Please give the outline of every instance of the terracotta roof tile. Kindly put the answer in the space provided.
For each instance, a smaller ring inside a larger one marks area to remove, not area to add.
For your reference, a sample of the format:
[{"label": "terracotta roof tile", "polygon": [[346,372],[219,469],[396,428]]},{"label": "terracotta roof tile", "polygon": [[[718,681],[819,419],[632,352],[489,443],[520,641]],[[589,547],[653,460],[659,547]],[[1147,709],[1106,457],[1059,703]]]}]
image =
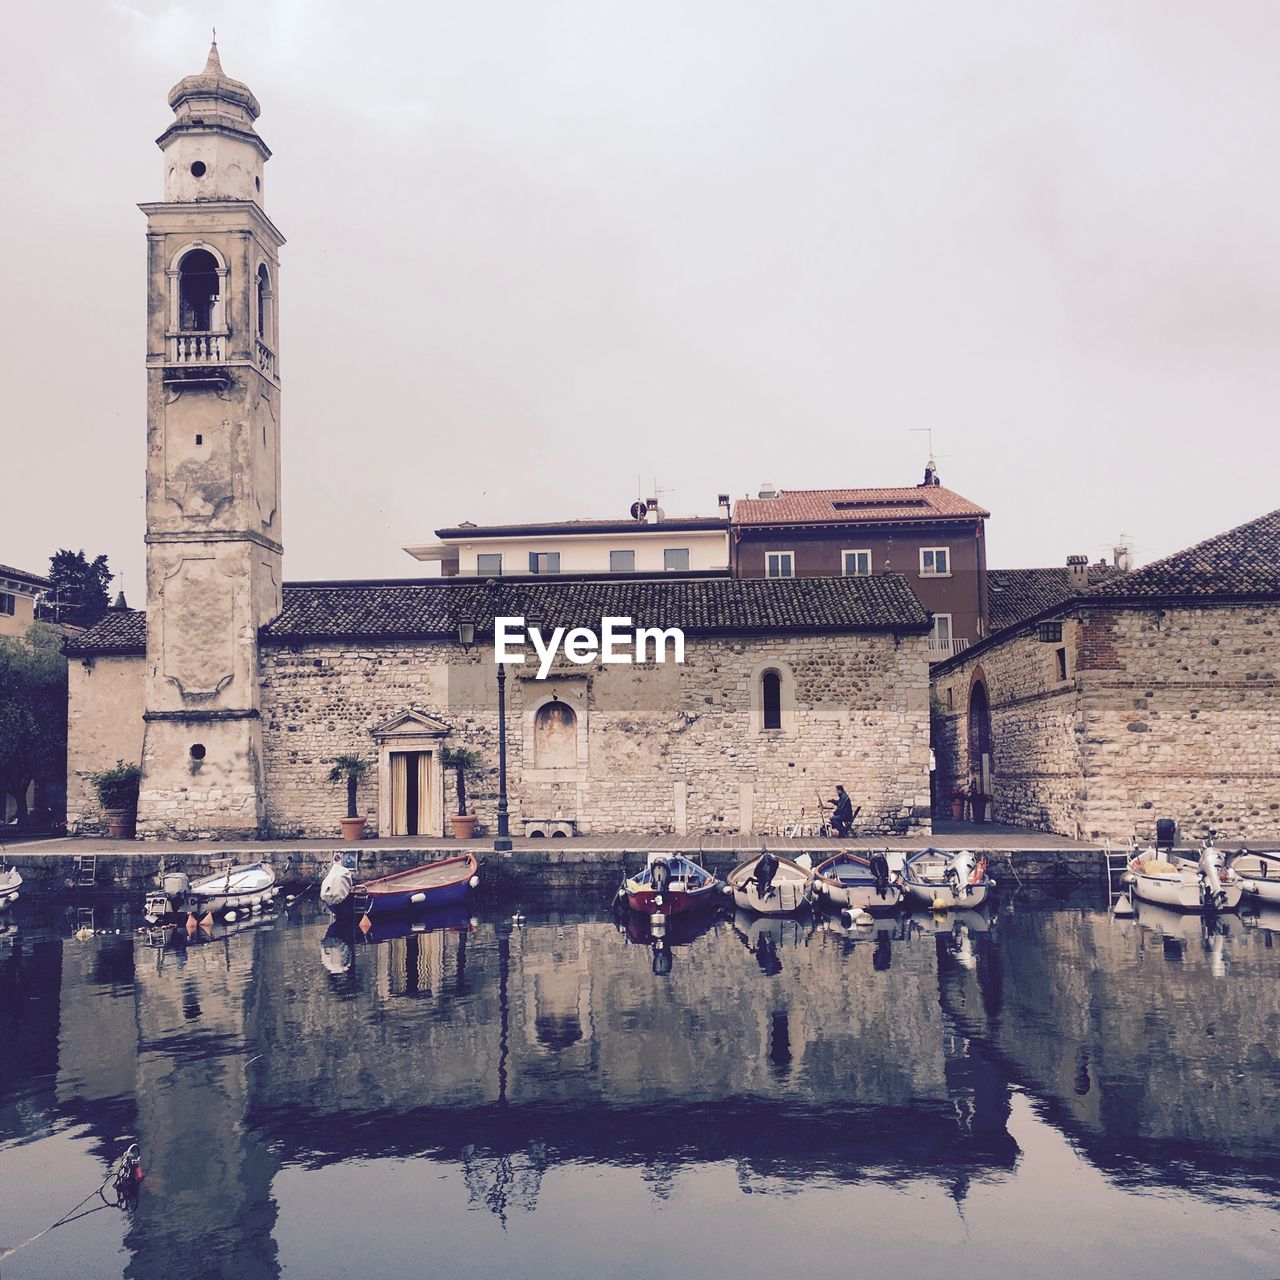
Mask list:
[{"label": "terracotta roof tile", "polygon": [[741,525],[881,523],[888,521],[930,521],[953,518],[988,518],[990,512],[945,487],[921,485],[901,488],[885,488],[779,491],[776,497],[763,499],[741,498],[734,505],[734,524]]},{"label": "terracotta roof tile", "polygon": [[[989,608],[989,632],[993,633],[1020,622],[1081,593],[1070,587],[1068,570],[1065,566],[1047,568],[990,570],[987,575]],[[1089,582],[1094,584],[1115,579],[1121,572],[1111,565],[1089,565]]]},{"label": "terracotta roof tile", "polygon": [[145,611],[121,609],[110,611],[94,626],[69,640],[63,648],[69,657],[137,653],[145,652],[147,632]]}]

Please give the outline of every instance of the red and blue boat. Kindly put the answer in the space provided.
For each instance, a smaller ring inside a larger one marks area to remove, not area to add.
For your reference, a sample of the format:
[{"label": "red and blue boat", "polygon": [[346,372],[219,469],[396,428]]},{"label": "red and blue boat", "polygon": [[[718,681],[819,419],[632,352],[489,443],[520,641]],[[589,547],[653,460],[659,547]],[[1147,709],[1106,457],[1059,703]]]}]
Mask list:
[{"label": "red and blue boat", "polygon": [[389,916],[415,914],[463,903],[478,883],[478,864],[474,855],[468,853],[354,885],[349,898],[353,914],[358,918],[364,916],[373,921]]},{"label": "red and blue boat", "polygon": [[714,905],[719,899],[720,880],[683,854],[656,852],[649,855],[645,868],[635,875],[625,879],[618,896],[625,899],[631,910],[644,915],[670,917],[693,912]]}]

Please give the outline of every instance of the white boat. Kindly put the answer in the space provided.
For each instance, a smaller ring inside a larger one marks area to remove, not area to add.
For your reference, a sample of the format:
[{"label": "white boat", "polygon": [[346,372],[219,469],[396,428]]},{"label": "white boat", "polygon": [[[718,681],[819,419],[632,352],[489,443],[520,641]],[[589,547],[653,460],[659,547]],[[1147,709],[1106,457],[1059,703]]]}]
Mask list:
[{"label": "white boat", "polygon": [[930,848],[908,856],[904,863],[902,875],[907,892],[914,901],[932,910],[976,909],[986,901],[994,882],[987,874],[987,860],[984,854],[977,858],[969,851],[949,852]]},{"label": "white boat", "polygon": [[232,864],[227,859],[227,866],[190,886],[190,896],[193,910],[202,916],[206,913],[218,915],[231,911],[240,912],[262,909],[269,905],[278,891],[273,870],[269,865],[261,862],[241,865]]},{"label": "white boat", "polygon": [[878,852],[867,857],[845,851],[818,864],[814,869],[814,897],[817,904],[875,913],[891,912],[897,908],[904,894],[900,875],[891,871],[886,855]]},{"label": "white boat", "polygon": [[17,901],[22,883],[22,877],[15,868],[11,867],[4,871],[0,871],[0,910],[4,910]]},{"label": "white boat", "polygon": [[766,852],[739,865],[728,875],[724,892],[732,898],[736,909],[764,916],[790,915],[805,910],[810,904],[813,894],[813,871],[792,860]]},{"label": "white boat", "polygon": [[1133,895],[1142,901],[1190,912],[1235,910],[1244,892],[1240,877],[1224,863],[1223,855],[1210,843],[1206,843],[1197,862],[1182,858],[1172,863],[1151,848],[1131,858],[1124,880],[1132,886]]},{"label": "white boat", "polygon": [[1260,904],[1280,906],[1280,853],[1272,852],[1255,853],[1247,849],[1227,856],[1226,867],[1240,877],[1243,893]]}]

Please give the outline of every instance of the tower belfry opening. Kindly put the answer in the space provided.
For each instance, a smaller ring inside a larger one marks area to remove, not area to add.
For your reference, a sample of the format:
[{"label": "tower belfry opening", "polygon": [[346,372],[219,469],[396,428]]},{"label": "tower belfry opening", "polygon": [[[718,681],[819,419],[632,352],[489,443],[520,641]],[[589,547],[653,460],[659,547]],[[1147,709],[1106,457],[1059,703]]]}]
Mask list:
[{"label": "tower belfry opening", "polygon": [[207,250],[192,250],[183,257],[179,269],[179,328],[184,331],[207,332],[219,327],[220,285],[217,262]]}]

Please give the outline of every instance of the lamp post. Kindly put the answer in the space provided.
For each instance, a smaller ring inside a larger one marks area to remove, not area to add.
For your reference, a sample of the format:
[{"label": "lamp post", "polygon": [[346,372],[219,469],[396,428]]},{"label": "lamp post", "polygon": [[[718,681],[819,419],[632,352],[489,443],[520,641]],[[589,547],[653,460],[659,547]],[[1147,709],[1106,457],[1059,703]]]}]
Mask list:
[{"label": "lamp post", "polygon": [[[497,828],[493,846],[495,852],[508,852],[513,848],[509,833],[509,816],[507,788],[505,687],[506,683],[505,662],[497,661],[497,670],[499,759],[499,795],[497,809]],[[464,649],[469,649],[476,639],[476,624],[471,621],[460,621],[458,630],[460,643]],[[500,588],[494,580],[485,583],[492,617],[497,618]]]}]

